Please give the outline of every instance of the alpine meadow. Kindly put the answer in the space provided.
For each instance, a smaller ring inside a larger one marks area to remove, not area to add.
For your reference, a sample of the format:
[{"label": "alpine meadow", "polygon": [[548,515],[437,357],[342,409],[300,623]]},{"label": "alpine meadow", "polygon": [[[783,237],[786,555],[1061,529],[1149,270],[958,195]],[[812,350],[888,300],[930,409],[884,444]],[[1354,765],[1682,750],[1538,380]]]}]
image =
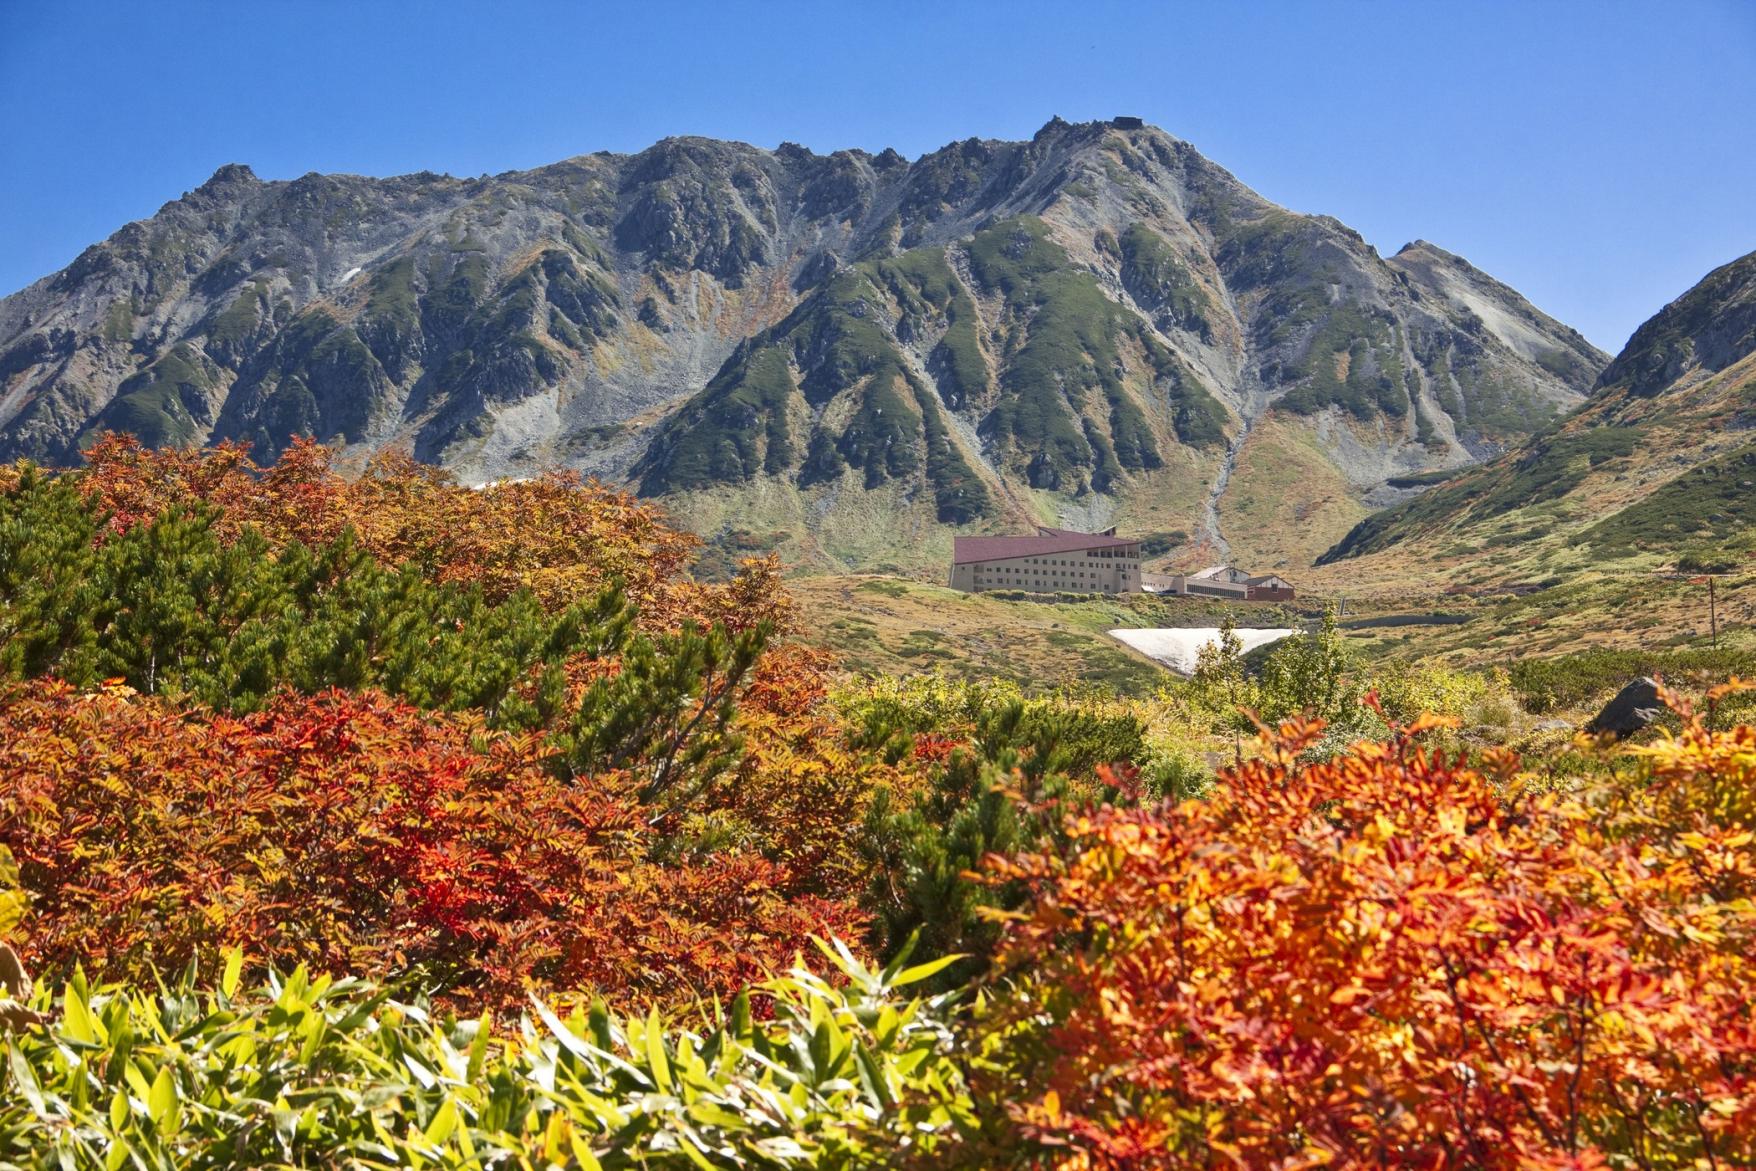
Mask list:
[{"label": "alpine meadow", "polygon": [[[1715,1171],[1756,1165],[1756,222],[1720,195],[1749,183],[1756,26],[1739,6],[1240,6],[803,7],[343,5],[301,0],[244,15],[176,0],[157,14],[83,0],[0,16],[0,93],[21,112],[0,226],[20,251],[1,279],[0,374],[0,1171],[256,1171],[278,1167],[488,1171]],[[1607,45],[1647,45],[1643,73],[1604,91]],[[1263,195],[1179,134],[1238,153]],[[910,150],[844,148],[879,127]]]}]

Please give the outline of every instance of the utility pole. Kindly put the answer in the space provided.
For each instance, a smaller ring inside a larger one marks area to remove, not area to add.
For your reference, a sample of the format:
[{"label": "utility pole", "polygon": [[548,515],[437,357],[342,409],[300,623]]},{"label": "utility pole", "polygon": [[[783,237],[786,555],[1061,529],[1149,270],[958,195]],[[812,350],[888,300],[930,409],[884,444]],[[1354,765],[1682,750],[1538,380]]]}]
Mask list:
[{"label": "utility pole", "polygon": [[1716,576],[1710,575],[1708,579],[1710,606],[1710,629],[1713,649],[1718,650],[1717,631],[1716,588]]}]

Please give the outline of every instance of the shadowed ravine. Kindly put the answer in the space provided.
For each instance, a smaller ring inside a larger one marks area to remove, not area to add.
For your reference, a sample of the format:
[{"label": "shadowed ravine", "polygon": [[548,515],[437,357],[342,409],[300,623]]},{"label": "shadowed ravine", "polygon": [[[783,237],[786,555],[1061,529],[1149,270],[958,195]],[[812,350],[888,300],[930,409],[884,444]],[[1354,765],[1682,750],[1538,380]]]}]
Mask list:
[{"label": "shadowed ravine", "polygon": [[1221,532],[1219,516],[1219,503],[1227,488],[1236,465],[1238,455],[1249,436],[1254,420],[1246,419],[1235,438],[1230,442],[1222,459],[1213,485],[1204,502],[1202,524],[1207,539],[1214,548],[1217,562],[1224,563],[1230,560],[1230,545]]}]

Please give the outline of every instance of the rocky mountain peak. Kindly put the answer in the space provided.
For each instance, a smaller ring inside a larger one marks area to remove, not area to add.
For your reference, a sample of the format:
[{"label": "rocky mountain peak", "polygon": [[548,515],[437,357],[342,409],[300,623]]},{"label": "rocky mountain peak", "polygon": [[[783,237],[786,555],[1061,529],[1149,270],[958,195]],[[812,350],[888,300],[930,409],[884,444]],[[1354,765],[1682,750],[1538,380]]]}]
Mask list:
[{"label": "rocky mountain peak", "polygon": [[1070,128],[1071,124],[1058,115],[1054,115],[1033,135],[1032,142],[1040,142],[1047,138],[1056,136]]},{"label": "rocky mountain peak", "polygon": [[1756,251],[1716,269],[1637,329],[1622,352],[1601,373],[1599,389],[1616,388],[1631,396],[1646,397],[1659,393],[1690,371],[1718,372],[1756,352]]},{"label": "rocky mountain peak", "polygon": [[[1338,535],[1392,478],[1488,456],[1578,402],[1604,358],[1501,284],[1441,250],[1414,244],[1386,262],[1340,219],[1292,214],[1257,195],[1186,142],[1128,117],[1076,123],[1053,117],[1026,142],[965,138],[909,161],[893,150],[819,152],[677,136],[630,155],[599,153],[489,178],[322,176],[265,182],[240,163],[222,167],[195,192],[94,247],[56,277],[0,301],[0,456],[70,460],[94,431],[126,428],[157,444],[243,440],[267,458],[298,433],[363,450],[398,444],[478,479],[566,464],[663,493],[708,536],[732,541],[733,515],[710,516],[705,500],[752,495],[788,512],[789,546],[803,556],[866,565],[876,549],[936,558],[939,525],[1002,525],[1054,518],[1075,525],[1138,521],[1217,546],[1232,498],[1285,461],[1293,435],[1309,435],[1311,502],[1334,516],[1296,523],[1311,542]],[[851,546],[843,535],[890,517]]]},{"label": "rocky mountain peak", "polygon": [[[1471,571],[1528,575],[1532,566],[1588,546],[1594,562],[1659,555],[1715,562],[1756,541],[1756,495],[1749,491],[1756,455],[1750,436],[1756,414],[1756,253],[1718,268],[1642,325],[1601,375],[1583,406],[1501,456],[1362,521],[1320,559],[1319,564],[1377,555],[1431,569],[1440,546],[1490,552]],[[1442,250],[1428,248],[1426,257],[1444,257],[1444,277],[1414,264],[1407,270],[1457,297],[1480,296],[1502,286]],[[1515,309],[1525,303],[1506,289],[1498,304]],[[1552,351],[1544,364],[1558,364]]]},{"label": "rocky mountain peak", "polygon": [[249,185],[260,185],[261,181],[247,164],[229,163],[219,167],[213,174],[198,190],[206,192],[218,192],[228,188]]},{"label": "rocky mountain peak", "polygon": [[1609,357],[1571,328],[1542,312],[1515,290],[1492,277],[1458,255],[1421,239],[1405,245],[1386,262],[1422,295],[1452,307],[1472,330],[1486,332],[1528,361],[1565,379],[1576,388],[1590,386],[1589,372],[1602,369]]}]

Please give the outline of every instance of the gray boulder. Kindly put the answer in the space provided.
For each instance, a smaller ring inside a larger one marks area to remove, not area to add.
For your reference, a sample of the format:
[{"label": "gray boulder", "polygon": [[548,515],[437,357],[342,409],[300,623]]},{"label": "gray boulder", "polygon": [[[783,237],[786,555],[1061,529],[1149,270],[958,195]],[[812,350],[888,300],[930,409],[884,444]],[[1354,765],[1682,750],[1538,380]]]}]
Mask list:
[{"label": "gray boulder", "polygon": [[1620,740],[1647,727],[1655,721],[1664,710],[1656,681],[1649,677],[1642,677],[1627,684],[1583,729],[1591,734],[1609,734]]}]

